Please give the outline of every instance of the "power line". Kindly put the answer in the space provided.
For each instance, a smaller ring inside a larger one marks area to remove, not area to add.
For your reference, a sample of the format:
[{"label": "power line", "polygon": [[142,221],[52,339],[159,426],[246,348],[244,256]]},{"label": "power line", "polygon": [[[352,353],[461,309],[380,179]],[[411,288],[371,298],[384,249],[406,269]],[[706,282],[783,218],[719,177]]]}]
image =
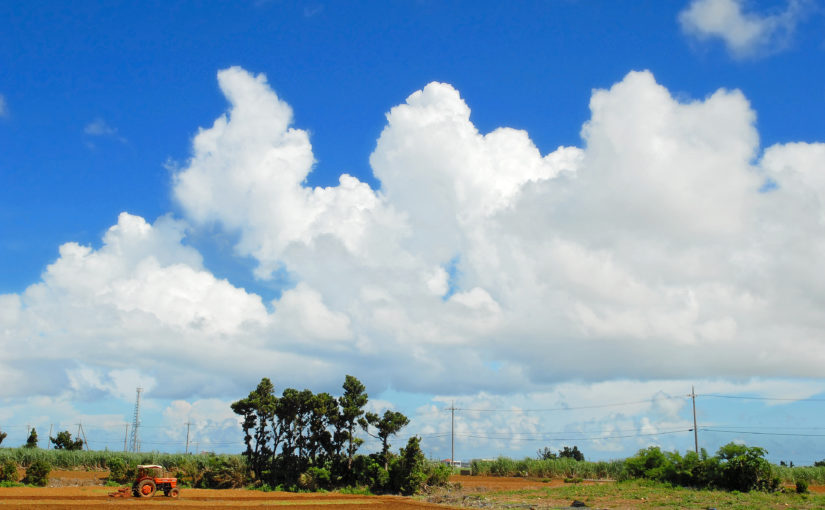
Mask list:
[{"label": "power line", "polygon": [[[654,403],[661,400],[670,400],[686,398],[688,396],[667,396],[659,398],[653,398],[634,401],[583,406],[570,406],[551,408],[519,409],[489,408],[485,409],[479,408],[453,408],[457,411],[480,412],[498,412],[517,413],[540,412],[570,411],[574,410],[595,409],[599,408],[616,407],[640,404],[645,403]],[[450,410],[451,408],[445,409]]]},{"label": "power line", "polygon": [[825,427],[819,426],[798,427],[777,425],[775,426],[753,426],[731,425],[716,424],[714,425],[706,425],[706,427],[717,429],[754,429],[758,430],[762,429],[799,430],[820,430],[825,431]]},{"label": "power line", "polygon": [[619,435],[584,437],[543,437],[523,438],[510,436],[508,437],[499,437],[483,435],[467,434],[456,434],[459,436],[477,439],[500,440],[523,441],[590,441],[610,439],[617,439],[646,437],[675,434],[689,432],[693,432],[692,428],[682,429],[666,431],[647,433]]},{"label": "power line", "polygon": [[781,401],[804,402],[825,402],[825,398],[790,398],[768,397],[744,396],[717,394],[697,394],[696,397],[705,397],[729,399],[746,400],[771,401]]},{"label": "power line", "polygon": [[711,428],[707,428],[701,427],[703,431],[723,433],[756,435],[779,436],[802,437],[825,437],[825,434],[808,434],[792,433],[770,432],[751,431],[741,430],[727,430]]}]

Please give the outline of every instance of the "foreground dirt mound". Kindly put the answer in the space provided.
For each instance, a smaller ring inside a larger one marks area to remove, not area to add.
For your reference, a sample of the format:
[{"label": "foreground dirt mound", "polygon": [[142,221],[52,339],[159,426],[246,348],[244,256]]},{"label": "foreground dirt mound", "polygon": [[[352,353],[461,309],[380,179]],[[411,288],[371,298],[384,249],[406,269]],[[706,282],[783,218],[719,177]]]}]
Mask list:
[{"label": "foreground dirt mound", "polygon": [[49,474],[49,487],[76,487],[103,486],[110,472],[107,471],[52,470]]}]

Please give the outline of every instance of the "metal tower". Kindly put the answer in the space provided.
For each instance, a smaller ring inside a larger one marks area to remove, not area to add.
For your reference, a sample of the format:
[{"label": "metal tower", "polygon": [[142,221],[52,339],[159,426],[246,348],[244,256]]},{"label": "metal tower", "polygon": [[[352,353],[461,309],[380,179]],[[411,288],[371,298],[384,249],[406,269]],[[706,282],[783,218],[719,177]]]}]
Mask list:
[{"label": "metal tower", "polygon": [[143,389],[139,387],[136,390],[137,394],[134,412],[134,415],[132,427],[132,432],[129,450],[133,452],[138,452],[140,449],[140,445],[138,435],[138,430],[140,421],[139,416],[140,396]]}]

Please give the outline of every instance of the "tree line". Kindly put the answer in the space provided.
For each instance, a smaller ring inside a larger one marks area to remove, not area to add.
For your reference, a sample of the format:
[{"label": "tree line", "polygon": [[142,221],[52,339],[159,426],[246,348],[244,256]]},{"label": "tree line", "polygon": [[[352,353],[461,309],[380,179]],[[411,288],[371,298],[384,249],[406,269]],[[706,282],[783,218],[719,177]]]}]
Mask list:
[{"label": "tree line", "polygon": [[[67,431],[58,432],[57,437],[49,437],[50,441],[55,449],[76,450],[83,450],[84,441],[80,439],[73,440],[71,437],[71,433]],[[36,428],[33,427],[30,431],[26,443],[21,447],[26,448],[37,448],[39,440]],[[5,432],[0,431],[0,445],[3,441],[7,436]]]},{"label": "tree line", "polygon": [[[449,473],[449,468],[443,469],[429,464],[420,450],[420,438],[412,437],[397,455],[390,452],[390,439],[410,422],[402,413],[388,410],[381,415],[365,411],[368,399],[365,386],[354,376],[347,375],[342,386],[343,394],[337,398],[325,392],[316,394],[309,390],[284,389],[280,396],[276,395],[274,385],[265,377],[248,396],[231,404],[232,411],[241,416],[245,448],[243,455],[247,460],[254,483],[286,489],[325,489],[356,485],[368,487],[375,492],[415,493],[424,483],[444,483]],[[381,441],[381,452],[369,455],[358,455],[357,451],[364,441],[355,434],[360,429]]]}]

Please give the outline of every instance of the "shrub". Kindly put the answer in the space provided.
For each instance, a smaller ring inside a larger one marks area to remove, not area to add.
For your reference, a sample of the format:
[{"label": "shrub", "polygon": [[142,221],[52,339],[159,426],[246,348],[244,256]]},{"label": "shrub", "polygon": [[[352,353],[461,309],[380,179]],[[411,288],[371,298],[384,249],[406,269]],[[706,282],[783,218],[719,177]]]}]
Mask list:
[{"label": "shrub", "polygon": [[805,480],[797,480],[795,485],[796,489],[796,492],[801,494],[809,492],[808,491],[808,482]]},{"label": "shrub", "polygon": [[127,462],[121,458],[115,457],[106,462],[109,470],[108,480],[119,483],[125,483],[128,481],[127,474]]},{"label": "shrub", "polygon": [[665,474],[669,466],[668,460],[659,447],[650,447],[646,449],[641,449],[636,455],[625,460],[625,467],[630,478],[645,478],[660,481],[665,481]]},{"label": "shrub", "polygon": [[329,470],[319,467],[311,467],[299,476],[298,483],[299,487],[306,490],[315,491],[328,488],[330,485],[330,474]]},{"label": "shrub", "polygon": [[625,464],[626,474],[632,478],[644,478],[683,486],[704,487],[716,487],[734,491],[746,492],[752,490],[775,490],[779,484],[779,479],[773,475],[771,465],[763,458],[767,452],[761,448],[729,443],[718,450],[717,455],[709,459],[704,449],[700,455],[690,451],[683,457],[677,452],[663,452],[657,447],[652,447],[638,451],[636,456],[626,459]]},{"label": "shrub", "polygon": [[209,455],[205,464],[202,469],[202,475],[200,485],[203,488],[226,489],[243,487],[246,482],[246,474],[248,471],[246,464],[241,457],[231,457],[225,456]]},{"label": "shrub", "polygon": [[[384,470],[381,459],[376,454],[371,455],[358,455],[353,458],[353,465],[352,470],[354,478],[354,485],[360,487],[367,487],[371,491],[375,493],[379,493],[391,491],[389,470]],[[398,462],[398,458],[394,456],[389,458],[390,470]]]},{"label": "shrub", "polygon": [[0,482],[17,482],[19,481],[16,462],[9,458],[7,458],[0,465]]},{"label": "shrub", "polygon": [[427,476],[425,481],[425,485],[430,487],[443,486],[448,483],[449,477],[452,473],[452,468],[445,464],[438,462],[428,462],[424,469]]},{"label": "shrub", "polygon": [[779,479],[773,477],[770,464],[764,457],[767,452],[761,447],[751,447],[730,443],[719,449],[716,456],[720,458],[721,476],[719,485],[730,490],[736,490],[746,492],[752,490],[775,490],[779,484]]},{"label": "shrub", "polygon": [[45,486],[48,484],[48,478],[51,467],[48,462],[41,460],[36,460],[26,468],[26,474],[23,480],[24,483],[32,485]]}]

